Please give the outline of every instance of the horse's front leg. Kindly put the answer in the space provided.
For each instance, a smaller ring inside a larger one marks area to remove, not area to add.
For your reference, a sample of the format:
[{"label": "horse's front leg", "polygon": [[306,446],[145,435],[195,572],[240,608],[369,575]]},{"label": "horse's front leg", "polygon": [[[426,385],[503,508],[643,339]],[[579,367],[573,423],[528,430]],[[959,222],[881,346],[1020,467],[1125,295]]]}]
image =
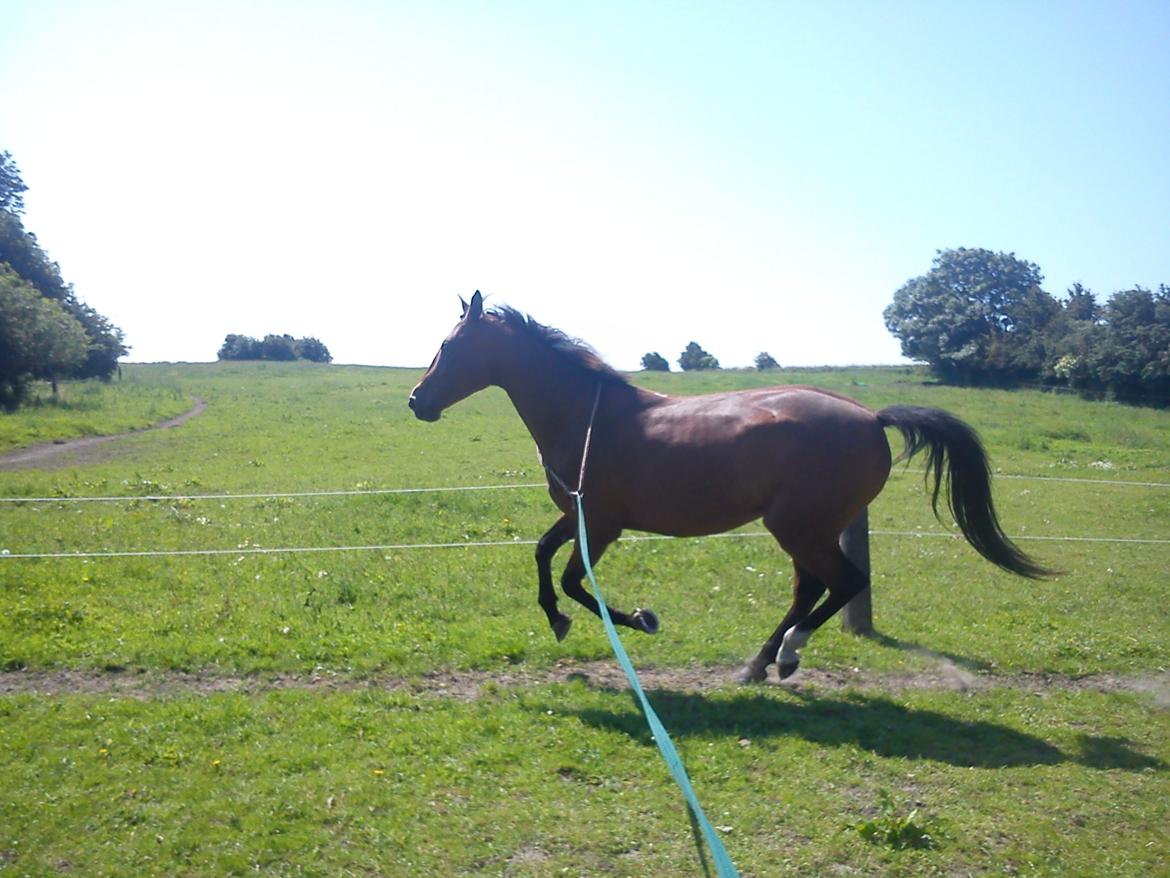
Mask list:
[{"label": "horse's front leg", "polygon": [[576,527],[576,515],[565,513],[553,525],[539,540],[536,548],[535,555],[538,577],[538,603],[545,612],[551,627],[559,642],[568,634],[572,621],[570,617],[560,612],[552,578],[551,563],[558,550],[573,537]]},{"label": "horse's front leg", "polygon": [[[562,575],[562,588],[566,595],[572,598],[595,614],[600,617],[601,613],[598,601],[583,585],[585,569],[580,550],[580,545],[576,542],[571,556]],[[607,605],[608,612],[615,625],[621,625],[652,634],[658,633],[659,623],[657,616],[648,609],[638,608],[632,613],[626,613]],[[589,533],[588,537],[589,541],[591,565],[596,566],[605,550],[620,535],[620,531],[610,535]]]}]

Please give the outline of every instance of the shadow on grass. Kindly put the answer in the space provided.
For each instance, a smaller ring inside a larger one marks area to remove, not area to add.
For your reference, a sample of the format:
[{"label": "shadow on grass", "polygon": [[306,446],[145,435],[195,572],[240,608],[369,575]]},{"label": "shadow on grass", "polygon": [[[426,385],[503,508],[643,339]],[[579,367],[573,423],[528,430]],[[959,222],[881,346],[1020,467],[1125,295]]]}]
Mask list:
[{"label": "shadow on grass", "polygon": [[1133,771],[1154,770],[1163,771],[1170,767],[1162,760],[1148,756],[1133,749],[1133,742],[1125,738],[1105,736],[1081,735],[1078,742],[1081,751],[1075,760],[1086,766],[1097,769],[1115,769]]},{"label": "shadow on grass", "polygon": [[878,632],[873,632],[862,636],[880,646],[914,654],[949,663],[968,671],[977,673],[988,672],[995,668],[992,662],[928,648],[914,642],[902,640],[898,638]]},{"label": "shadow on grass", "polygon": [[[762,739],[795,736],[825,747],[853,746],[882,757],[924,759],[965,767],[990,768],[1053,765],[1071,761],[1096,769],[1167,770],[1164,761],[1137,752],[1126,739],[1083,736],[1076,753],[1066,753],[1039,737],[991,722],[958,719],[940,712],[909,707],[882,696],[853,693],[827,697],[791,692],[792,699],[781,700],[769,695],[746,693],[714,700],[701,693],[658,690],[647,693],[656,712],[673,737],[692,736]],[[630,711],[587,708],[569,711],[591,726],[621,732],[646,745],[654,743],[639,708]]]}]

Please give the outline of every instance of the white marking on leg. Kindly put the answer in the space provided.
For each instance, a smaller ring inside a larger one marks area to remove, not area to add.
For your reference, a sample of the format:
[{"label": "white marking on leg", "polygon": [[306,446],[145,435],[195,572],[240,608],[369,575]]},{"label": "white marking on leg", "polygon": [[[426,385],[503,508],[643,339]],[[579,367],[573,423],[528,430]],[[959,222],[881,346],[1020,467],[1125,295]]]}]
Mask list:
[{"label": "white marking on leg", "polygon": [[781,648],[777,655],[777,662],[782,665],[799,663],[800,659],[798,649],[806,644],[812,632],[799,630],[795,625],[784,634]]}]

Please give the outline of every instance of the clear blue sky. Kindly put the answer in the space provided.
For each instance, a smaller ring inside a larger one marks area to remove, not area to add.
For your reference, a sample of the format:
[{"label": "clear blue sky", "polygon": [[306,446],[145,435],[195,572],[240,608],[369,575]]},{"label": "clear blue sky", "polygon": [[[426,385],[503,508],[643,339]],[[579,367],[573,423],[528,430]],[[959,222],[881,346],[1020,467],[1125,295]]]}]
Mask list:
[{"label": "clear blue sky", "polygon": [[82,298],[126,330],[133,360],[210,360],[227,333],[317,335],[341,362],[424,366],[458,314],[457,295],[478,290],[587,340],[618,368],[637,368],[642,353],[657,349],[673,362],[692,338],[729,366],[746,365],[764,349],[783,364],[890,363],[900,356],[880,317],[898,285],[928,270],[936,249],[964,246],[1009,251],[1039,264],[1054,295],[1079,280],[1103,297],[1118,289],[1170,280],[1170,2],[500,2],[53,0],[0,0],[0,149],[11,151],[28,185],[26,221]]}]

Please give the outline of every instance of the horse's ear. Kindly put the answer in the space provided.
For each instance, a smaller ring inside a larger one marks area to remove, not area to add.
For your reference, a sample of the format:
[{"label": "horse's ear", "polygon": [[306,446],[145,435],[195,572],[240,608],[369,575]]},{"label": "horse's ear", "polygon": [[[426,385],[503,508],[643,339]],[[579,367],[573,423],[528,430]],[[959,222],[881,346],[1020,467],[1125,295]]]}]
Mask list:
[{"label": "horse's ear", "polygon": [[481,292],[477,290],[473,295],[470,304],[463,303],[463,320],[478,320],[483,315],[483,305]]},{"label": "horse's ear", "polygon": [[462,296],[458,296],[460,301],[462,310],[461,313],[461,318],[465,317],[468,312],[469,307],[468,303],[464,300]]}]

